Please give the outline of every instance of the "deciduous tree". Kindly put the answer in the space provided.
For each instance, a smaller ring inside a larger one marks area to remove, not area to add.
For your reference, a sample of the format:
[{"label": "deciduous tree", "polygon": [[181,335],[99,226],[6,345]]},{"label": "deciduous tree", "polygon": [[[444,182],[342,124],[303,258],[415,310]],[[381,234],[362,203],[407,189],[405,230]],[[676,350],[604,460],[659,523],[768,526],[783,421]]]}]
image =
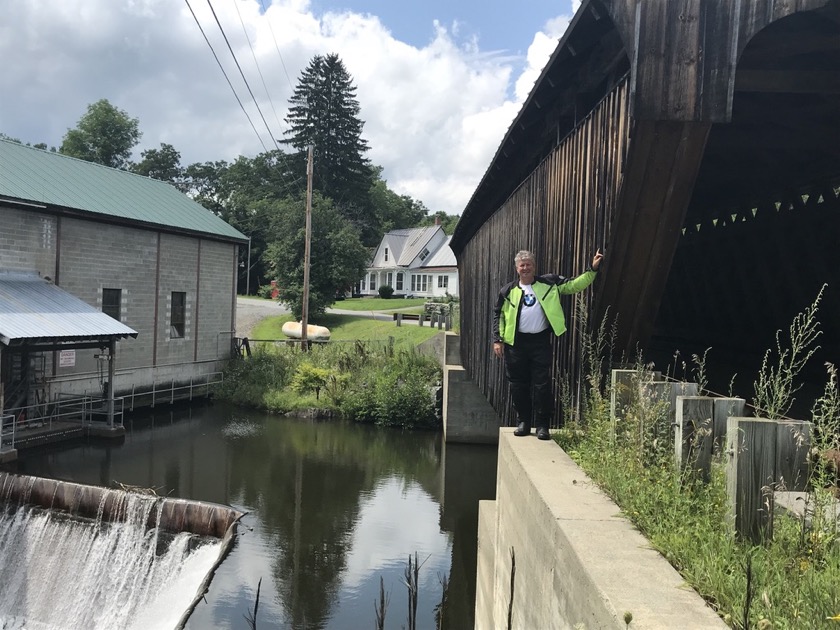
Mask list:
[{"label": "deciduous tree", "polygon": [[87,111],[79,120],[76,128],[67,131],[58,152],[80,159],[105,165],[110,167],[123,169],[127,168],[132,149],[137,145],[142,134],[139,130],[139,120],[131,117],[124,111],[114,106],[106,99],[102,99],[88,106]]},{"label": "deciduous tree", "polygon": [[171,144],[161,143],[159,149],[149,149],[141,152],[141,161],[130,165],[130,170],[138,174],[164,181],[170,182],[180,188],[182,187],[184,170],[180,164],[180,153]]},{"label": "deciduous tree", "polygon": [[[361,242],[357,232],[347,219],[338,211],[329,199],[313,194],[309,311],[312,316],[322,313],[334,302],[337,292],[347,290],[364,274],[369,254]],[[273,210],[272,235],[274,240],[269,243],[263,259],[278,281],[280,300],[288,304],[295,318],[299,320],[302,314],[305,236],[305,202],[301,199],[288,198],[275,204]]]}]

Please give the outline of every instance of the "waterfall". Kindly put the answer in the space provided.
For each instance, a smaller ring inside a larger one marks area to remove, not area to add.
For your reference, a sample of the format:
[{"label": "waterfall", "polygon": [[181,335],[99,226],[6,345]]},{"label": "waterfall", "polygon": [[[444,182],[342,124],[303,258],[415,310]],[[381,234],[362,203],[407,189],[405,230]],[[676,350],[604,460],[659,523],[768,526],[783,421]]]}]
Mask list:
[{"label": "waterfall", "polygon": [[[98,517],[85,519],[29,505],[9,506],[0,517],[0,627],[4,630],[57,630],[172,629],[178,627],[219,560],[223,541],[217,538],[202,537],[189,533],[169,533],[160,527],[161,509],[153,510],[159,498],[134,493],[108,493],[111,517],[103,520],[106,494],[100,499]],[[147,527],[150,518],[159,526]]]}]

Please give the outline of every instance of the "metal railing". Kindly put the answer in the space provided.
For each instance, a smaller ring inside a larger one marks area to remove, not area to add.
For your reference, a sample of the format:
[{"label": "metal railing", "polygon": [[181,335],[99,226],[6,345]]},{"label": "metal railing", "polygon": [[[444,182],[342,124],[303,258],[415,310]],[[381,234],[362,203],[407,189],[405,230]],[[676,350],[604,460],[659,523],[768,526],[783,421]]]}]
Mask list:
[{"label": "metal railing", "polygon": [[189,382],[179,382],[175,379],[161,382],[153,380],[151,390],[136,391],[133,385],[129,398],[129,410],[133,412],[136,399],[142,396],[151,395],[151,408],[160,403],[173,403],[177,400],[187,400],[192,401],[195,396],[207,396],[212,386],[222,383],[224,376],[222,371],[208,373],[200,377],[190,377]]},{"label": "metal railing", "polygon": [[10,414],[0,416],[0,452],[5,452],[14,450],[15,446],[15,416]]}]

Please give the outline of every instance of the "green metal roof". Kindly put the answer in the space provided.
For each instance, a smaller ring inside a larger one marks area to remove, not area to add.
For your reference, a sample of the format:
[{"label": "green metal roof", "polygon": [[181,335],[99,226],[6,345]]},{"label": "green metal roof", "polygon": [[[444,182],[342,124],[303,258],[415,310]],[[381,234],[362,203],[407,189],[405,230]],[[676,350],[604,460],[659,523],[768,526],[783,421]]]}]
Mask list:
[{"label": "green metal roof", "polygon": [[143,176],[0,139],[0,202],[5,198],[24,202],[72,209],[111,217],[242,241],[248,238],[220,218],[167,183]]}]

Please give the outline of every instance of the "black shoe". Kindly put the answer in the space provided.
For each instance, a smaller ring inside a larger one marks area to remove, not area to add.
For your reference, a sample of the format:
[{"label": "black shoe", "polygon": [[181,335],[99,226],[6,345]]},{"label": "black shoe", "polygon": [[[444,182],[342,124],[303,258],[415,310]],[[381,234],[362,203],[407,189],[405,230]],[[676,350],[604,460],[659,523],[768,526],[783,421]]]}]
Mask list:
[{"label": "black shoe", "polygon": [[538,427],[536,431],[536,435],[538,439],[543,440],[549,440],[550,438],[549,432],[548,428],[544,427]]},{"label": "black shoe", "polygon": [[526,436],[530,434],[531,430],[530,425],[524,422],[520,422],[514,432],[514,436]]}]

